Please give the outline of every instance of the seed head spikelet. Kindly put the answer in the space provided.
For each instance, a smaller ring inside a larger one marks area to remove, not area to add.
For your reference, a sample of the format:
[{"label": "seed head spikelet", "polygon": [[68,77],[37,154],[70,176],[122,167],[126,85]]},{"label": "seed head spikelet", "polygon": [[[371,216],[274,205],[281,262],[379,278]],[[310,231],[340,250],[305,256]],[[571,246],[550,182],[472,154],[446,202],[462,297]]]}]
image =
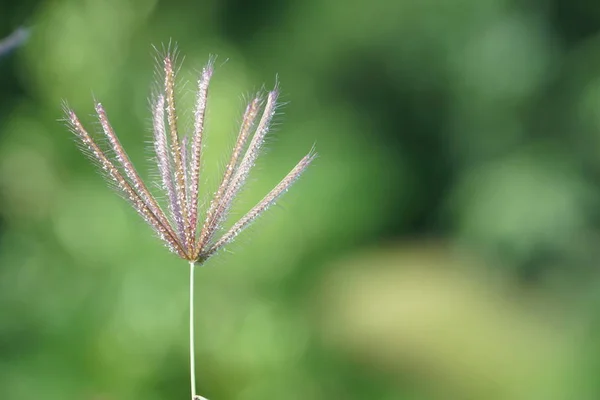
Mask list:
[{"label": "seed head spikelet", "polygon": [[183,258],[186,252],[174,235],[170,226],[162,223],[161,218],[154,213],[131,184],[120,172],[104,152],[96,143],[82,125],[74,112],[67,110],[68,120],[72,130],[79,139],[89,155],[97,162],[107,177],[115,186],[120,193],[155,231],[158,235],[167,245],[169,249]]},{"label": "seed head spikelet", "polygon": [[244,112],[238,136],[218,187],[206,211],[204,220],[200,221],[199,199],[206,110],[208,102],[209,85],[214,71],[213,59],[204,67],[197,82],[196,99],[193,111],[193,129],[190,136],[182,136],[178,131],[178,116],[176,107],[174,57],[169,51],[162,60],[163,86],[152,102],[153,148],[159,173],[160,189],[165,194],[166,208],[162,207],[141,178],[119,140],[101,103],[95,102],[95,110],[109,149],[103,149],[85,129],[73,111],[65,107],[67,121],[83,149],[94,162],[98,164],[109,182],[133,207],[174,254],[194,264],[201,263],[234,240],[236,236],[272,205],[281,195],[287,191],[315,158],[313,150],[303,158],[272,191],[221,236],[217,237],[236,197],[244,185],[258,157],[276,110],[279,90],[277,86],[265,95],[258,94],[248,104]]},{"label": "seed head spikelet", "polygon": [[224,181],[225,185],[223,193],[220,197],[215,197],[213,202],[214,208],[211,206],[199,239],[199,248],[204,248],[211,240],[224,220],[232,204],[234,199],[243,185],[257,157],[265,136],[268,131],[269,124],[275,112],[278,91],[274,90],[269,92],[263,114],[252,139],[241,162],[237,166],[232,176]]},{"label": "seed head spikelet", "polygon": [[269,208],[295,181],[313,160],[316,154],[308,153],[281,182],[254,207],[236,223],[210,248],[206,251],[205,256],[210,256],[227,244],[234,240],[236,236],[240,233],[255,220],[258,216]]},{"label": "seed head spikelet", "polygon": [[148,207],[157,218],[163,226],[168,227],[170,226],[160,206],[149,191],[133,165],[115,133],[107,118],[106,113],[100,102],[97,102],[95,108],[97,114],[104,133],[108,140],[118,162],[136,191],[140,196]]},{"label": "seed head spikelet", "polygon": [[175,73],[173,67],[173,62],[170,55],[167,55],[164,60],[165,84],[165,91],[167,103],[167,116],[170,134],[171,147],[175,176],[175,187],[178,207],[181,211],[182,219],[180,229],[186,249],[191,249],[191,239],[189,220],[187,210],[187,205],[185,181],[185,175],[182,157],[182,149],[179,138],[177,126],[177,119],[174,88],[175,86]]},{"label": "seed head spikelet", "polygon": [[190,182],[189,189],[189,213],[188,217],[190,221],[191,235],[192,240],[195,240],[198,221],[197,216],[199,191],[198,191],[201,163],[205,115],[206,109],[209,82],[213,72],[212,60],[202,71],[201,77],[198,81],[197,98],[194,115],[194,128],[191,149],[191,163],[189,175]]},{"label": "seed head spikelet", "polygon": [[261,97],[256,97],[248,105],[244,114],[239,134],[235,145],[231,154],[230,160],[225,169],[224,175],[218,188],[212,200],[207,213],[204,225],[200,234],[196,248],[199,251],[207,240],[210,233],[214,231],[217,224],[217,215],[219,207],[222,203],[222,200],[228,188],[234,173],[239,165],[239,158],[246,144],[258,113],[261,101]]},{"label": "seed head spikelet", "polygon": [[173,163],[169,154],[169,147],[165,124],[165,101],[163,95],[159,95],[154,106],[153,113],[154,147],[163,190],[167,193],[168,206],[172,220],[176,228],[177,236],[182,243],[185,240],[183,232],[184,228],[183,222],[183,218],[177,196],[174,179]]}]

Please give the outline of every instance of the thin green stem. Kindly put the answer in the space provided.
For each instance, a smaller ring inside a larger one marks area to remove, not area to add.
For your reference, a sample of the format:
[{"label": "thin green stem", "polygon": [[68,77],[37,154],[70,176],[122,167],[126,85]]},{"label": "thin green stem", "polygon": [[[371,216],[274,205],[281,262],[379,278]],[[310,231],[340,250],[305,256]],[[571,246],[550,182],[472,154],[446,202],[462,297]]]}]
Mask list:
[{"label": "thin green stem", "polygon": [[194,400],[197,398],[196,394],[195,371],[195,362],[194,339],[194,278],[195,262],[190,260],[190,280],[189,284],[190,288],[189,299],[189,337],[190,345],[189,343],[190,359],[190,373],[191,395],[192,400]]}]

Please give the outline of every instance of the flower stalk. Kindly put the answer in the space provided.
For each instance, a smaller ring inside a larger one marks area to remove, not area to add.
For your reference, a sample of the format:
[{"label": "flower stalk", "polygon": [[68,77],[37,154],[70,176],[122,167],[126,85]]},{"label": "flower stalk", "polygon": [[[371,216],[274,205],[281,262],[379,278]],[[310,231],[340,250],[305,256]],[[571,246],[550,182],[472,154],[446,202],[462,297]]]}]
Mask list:
[{"label": "flower stalk", "polygon": [[194,272],[196,268],[231,242],[285,193],[308,167],[317,155],[312,150],[255,206],[219,236],[231,207],[244,185],[258,157],[276,110],[279,91],[277,86],[265,95],[257,94],[248,104],[244,113],[238,136],[219,186],[206,212],[204,220],[200,221],[199,198],[205,119],[210,81],[214,70],[212,61],[205,66],[197,82],[193,130],[189,136],[181,135],[178,128],[178,117],[175,99],[175,74],[173,54],[168,54],[161,60],[164,77],[162,90],[155,97],[152,105],[153,121],[153,146],[160,179],[160,187],[168,204],[163,208],[141,178],[120,142],[101,103],[95,102],[95,110],[109,149],[102,148],[83,126],[74,111],[65,106],[68,125],[76,137],[83,151],[100,169],[107,180],[148,224],[171,252],[189,262],[190,270],[189,282],[190,386],[192,400],[205,399],[196,394],[194,344]]}]

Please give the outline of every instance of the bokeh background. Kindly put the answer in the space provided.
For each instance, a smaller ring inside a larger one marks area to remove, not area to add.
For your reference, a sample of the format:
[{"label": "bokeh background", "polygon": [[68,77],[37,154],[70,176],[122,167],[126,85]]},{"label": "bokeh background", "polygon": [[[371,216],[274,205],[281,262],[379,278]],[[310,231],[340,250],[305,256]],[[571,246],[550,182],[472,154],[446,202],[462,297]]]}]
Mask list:
[{"label": "bokeh background", "polygon": [[320,157],[291,191],[235,243],[199,270],[196,283],[198,391],[210,399],[277,400],[600,399],[600,4],[593,0],[257,0],[160,1],[156,0],[0,1],[0,38],[26,26],[30,39],[0,58],[0,398],[10,400],[152,400],[189,398],[187,338],[187,265],[169,253],[125,202],[115,195],[79,151],[62,121],[61,104],[66,99],[91,130],[99,128],[92,115],[94,96],[103,102],[120,138],[144,176],[151,178],[149,96],[154,86],[156,47],[177,42],[181,55],[180,90],[190,95],[196,75],[212,53],[218,55],[209,101],[206,163],[202,181],[206,200],[217,183],[248,95],[280,80],[284,103],[264,154],[232,217],[239,216],[273,186],[315,143]]}]

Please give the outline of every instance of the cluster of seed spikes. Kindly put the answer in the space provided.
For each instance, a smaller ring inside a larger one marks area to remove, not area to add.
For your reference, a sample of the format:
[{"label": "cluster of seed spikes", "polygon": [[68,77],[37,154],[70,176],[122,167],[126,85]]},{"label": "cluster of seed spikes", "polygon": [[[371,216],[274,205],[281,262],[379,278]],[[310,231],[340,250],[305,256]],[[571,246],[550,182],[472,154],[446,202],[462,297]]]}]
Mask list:
[{"label": "cluster of seed spikes", "polygon": [[282,195],[304,171],[316,156],[311,150],[262,200],[220,237],[216,237],[235,198],[243,186],[256,160],[275,113],[278,94],[277,87],[263,96],[259,95],[250,101],[244,113],[239,133],[221,182],[206,212],[204,222],[199,221],[199,181],[201,169],[205,114],[209,84],[214,66],[209,62],[198,79],[194,115],[193,131],[190,136],[179,137],[174,89],[175,84],[174,57],[168,54],[164,59],[164,90],[153,100],[153,144],[161,180],[161,187],[165,192],[168,203],[168,216],[141,179],[118,139],[100,102],[95,104],[95,110],[111,152],[102,149],[82,125],[74,111],[66,107],[67,120],[71,129],[81,143],[83,151],[98,164],[108,180],[124,198],[128,200],[137,212],[152,228],[169,249],[183,259],[199,264],[229,243]]}]

